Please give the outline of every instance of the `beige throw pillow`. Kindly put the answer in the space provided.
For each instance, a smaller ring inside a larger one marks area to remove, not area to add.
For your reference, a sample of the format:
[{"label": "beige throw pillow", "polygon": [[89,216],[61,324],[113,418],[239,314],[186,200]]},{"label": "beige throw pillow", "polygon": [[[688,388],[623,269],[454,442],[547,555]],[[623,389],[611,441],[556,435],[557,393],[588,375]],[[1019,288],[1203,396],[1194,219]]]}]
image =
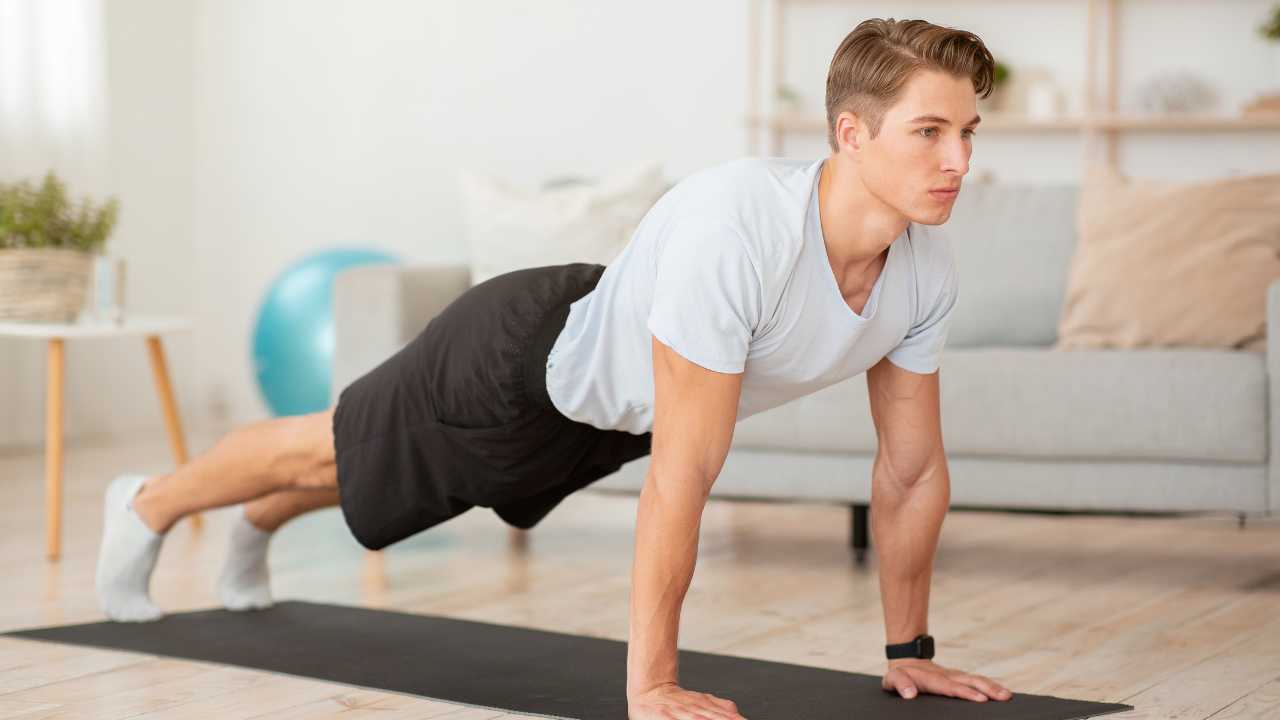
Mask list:
[{"label": "beige throw pillow", "polygon": [[481,172],[465,171],[460,174],[472,285],[513,270],[536,266],[584,262],[607,265],[622,251],[646,212],[670,186],[657,163],[647,163],[596,180],[580,181],[556,180],[536,190],[520,189],[503,180]]},{"label": "beige throw pillow", "polygon": [[1127,178],[1104,164],[1086,169],[1077,215],[1078,243],[1070,267],[1055,349],[1170,347],[1195,347],[1264,351],[1266,287],[1280,276],[1280,174],[1251,175],[1194,183]]}]

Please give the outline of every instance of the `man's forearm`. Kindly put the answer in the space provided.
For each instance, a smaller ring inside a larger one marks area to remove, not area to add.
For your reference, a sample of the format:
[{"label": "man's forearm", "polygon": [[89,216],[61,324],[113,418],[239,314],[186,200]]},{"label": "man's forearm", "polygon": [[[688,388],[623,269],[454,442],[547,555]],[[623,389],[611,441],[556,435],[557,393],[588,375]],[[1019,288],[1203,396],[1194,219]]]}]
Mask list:
[{"label": "man's forearm", "polygon": [[692,578],[696,561],[701,514],[706,500],[705,485],[699,478],[654,480],[652,467],[639,497],[635,538],[627,667],[627,695],[631,696],[665,682],[677,682],[677,640],[681,607]]},{"label": "man's forearm", "polygon": [[887,479],[887,474],[877,474],[873,479],[875,489],[871,505],[873,542],[876,548],[887,645],[908,642],[920,634],[928,632],[928,605],[933,563],[942,525],[949,505],[950,487],[946,468],[944,464],[909,484]]}]

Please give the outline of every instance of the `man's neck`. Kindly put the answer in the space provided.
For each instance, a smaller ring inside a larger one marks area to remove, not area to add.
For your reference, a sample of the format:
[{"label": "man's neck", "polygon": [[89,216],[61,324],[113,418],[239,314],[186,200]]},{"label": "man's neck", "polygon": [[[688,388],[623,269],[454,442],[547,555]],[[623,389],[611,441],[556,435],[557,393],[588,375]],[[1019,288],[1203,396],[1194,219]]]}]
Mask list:
[{"label": "man's neck", "polygon": [[818,186],[820,220],[829,262],[837,279],[846,279],[855,286],[860,278],[870,278],[872,282],[879,274],[891,243],[905,231],[909,220],[874,196],[861,181],[854,166],[832,154],[823,164]]}]

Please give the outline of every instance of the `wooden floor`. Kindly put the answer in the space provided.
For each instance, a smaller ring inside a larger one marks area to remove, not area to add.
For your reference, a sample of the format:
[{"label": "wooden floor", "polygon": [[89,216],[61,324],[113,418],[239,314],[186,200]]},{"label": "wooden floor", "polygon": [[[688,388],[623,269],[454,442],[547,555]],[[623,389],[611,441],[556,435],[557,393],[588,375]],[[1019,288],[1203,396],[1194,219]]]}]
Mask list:
[{"label": "wooden floor", "polygon": [[[1231,514],[1159,517],[1046,515],[953,510],[945,522],[934,574],[929,631],[937,638],[937,663],[991,676],[1018,692],[1133,704],[1137,710],[1108,718],[1280,718],[1280,517],[1252,519],[1242,531]],[[588,490],[569,498],[532,533],[525,551],[510,548],[506,525],[481,507],[379,553],[368,553],[351,538],[336,507],[285,525],[271,545],[274,596],[420,612],[625,640],[636,497]],[[682,615],[681,648],[804,664],[877,675],[884,673],[884,632],[874,551],[863,569],[851,564],[847,510],[837,506],[711,501],[704,516],[698,565]],[[0,718],[49,718],[348,718],[477,720],[526,716],[220,665],[0,637]],[[144,442],[98,446],[71,443],[66,460],[64,556],[57,564],[45,561],[41,453],[0,455],[0,630],[102,620],[92,593],[103,488],[120,471],[164,471],[168,455],[163,436]],[[181,523],[165,541],[152,587],[153,598],[168,612],[217,607],[214,585],[224,554],[230,509],[209,512],[201,532]],[[192,452],[204,451],[217,438],[192,436]]]}]

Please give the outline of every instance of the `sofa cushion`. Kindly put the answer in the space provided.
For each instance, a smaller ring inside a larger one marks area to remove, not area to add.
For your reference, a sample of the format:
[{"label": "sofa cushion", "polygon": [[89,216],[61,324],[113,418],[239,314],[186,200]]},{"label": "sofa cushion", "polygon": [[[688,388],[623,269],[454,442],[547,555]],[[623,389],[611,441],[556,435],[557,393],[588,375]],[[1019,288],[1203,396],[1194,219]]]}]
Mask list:
[{"label": "sofa cushion", "polygon": [[646,212],[671,185],[663,178],[660,164],[648,163],[595,180],[565,179],[552,180],[539,189],[525,189],[479,171],[462,171],[459,176],[464,203],[471,279],[473,286],[497,275],[527,267],[582,262],[608,265],[623,249]]},{"label": "sofa cushion", "polygon": [[1267,285],[1280,277],[1280,172],[1190,182],[1131,178],[1104,164],[1090,165],[1082,188],[1078,224],[1081,237],[1070,267],[1056,350],[1182,347],[1263,350],[1265,341],[1265,296]]},{"label": "sofa cushion", "polygon": [[952,216],[940,229],[949,236],[954,250],[961,287],[949,333],[948,347],[999,346],[1048,346],[1055,342],[1066,282],[1066,268],[1075,248],[1078,189],[1076,185],[1031,185],[967,183],[956,198]]},{"label": "sofa cushion", "polygon": [[[1057,351],[1025,348],[944,349],[940,378],[943,443],[949,455],[989,455],[1073,459],[1162,459],[1260,463],[1266,461],[1267,382],[1262,355],[1256,353],[1194,349],[1104,350]],[[860,375],[737,423],[733,446],[799,451],[876,452],[876,435],[870,412],[865,375]]]}]

